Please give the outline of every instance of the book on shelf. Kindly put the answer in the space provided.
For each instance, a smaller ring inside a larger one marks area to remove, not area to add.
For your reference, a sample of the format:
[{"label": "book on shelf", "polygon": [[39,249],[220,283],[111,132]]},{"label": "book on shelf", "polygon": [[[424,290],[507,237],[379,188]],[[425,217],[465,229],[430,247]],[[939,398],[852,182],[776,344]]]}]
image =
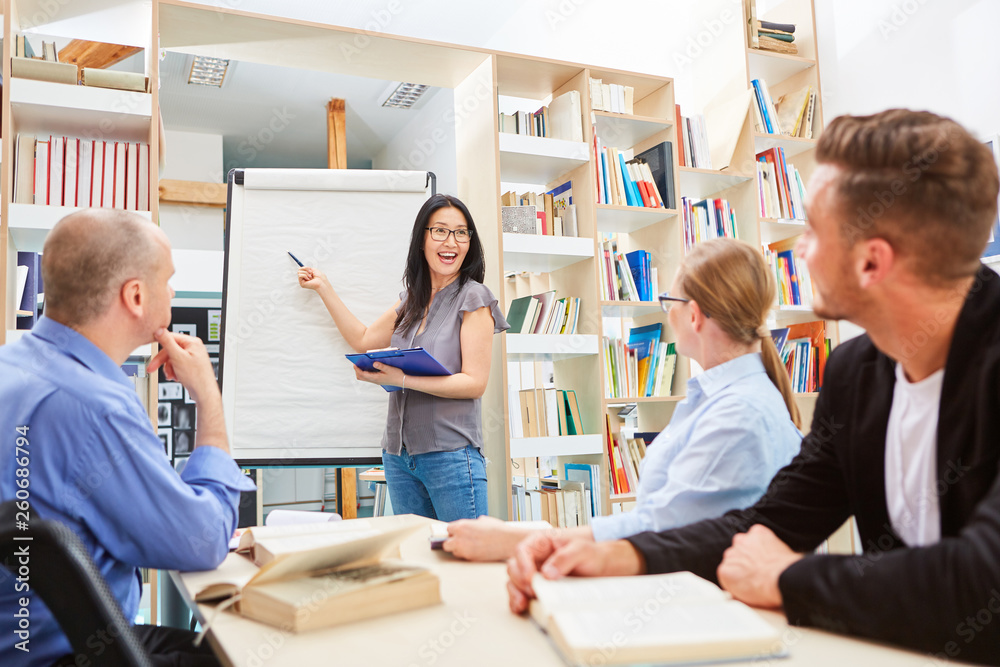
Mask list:
[{"label": "book on shelf", "polygon": [[793,391],[799,393],[806,393],[818,391],[822,388],[826,362],[831,350],[831,341],[826,335],[826,321],[814,321],[791,325],[772,332],[772,337],[781,339],[781,344],[778,348],[779,355],[787,370]]},{"label": "book on shelf", "polygon": [[799,171],[792,163],[787,161],[784,151],[781,147],[774,147],[756,155],[757,161],[757,175],[759,212],[762,218],[805,220],[806,214],[804,206],[805,194],[805,186]]},{"label": "book on shelf", "polygon": [[[784,651],[779,631],[748,606],[732,599],[716,585],[688,572],[639,577],[565,578],[553,581],[536,574],[531,584],[537,597],[530,605],[531,618],[548,634],[568,664],[630,665],[635,664],[687,664],[756,658],[779,655]],[[637,621],[635,609],[651,609],[650,600],[658,600],[653,610]]]},{"label": "book on shelf", "polygon": [[512,483],[512,503],[514,520],[523,522],[530,528],[569,528],[589,525],[592,515],[591,510],[592,493],[580,482],[547,478],[542,480],[536,488],[530,489],[520,484]]},{"label": "book on shelf", "polygon": [[645,164],[651,181],[655,187],[654,191],[658,197],[662,196],[662,201],[665,208],[673,209],[676,205],[674,186],[673,153],[671,142],[665,141],[638,154],[636,158]]},{"label": "book on shelf", "polygon": [[625,151],[604,145],[602,140],[596,134],[595,125],[595,163],[597,167],[597,203],[604,204],[653,208],[664,208],[664,199],[646,159],[629,157],[631,150]]},{"label": "book on shelf", "polygon": [[11,76],[16,78],[29,79],[58,83],[76,85],[78,81],[78,67],[71,63],[62,63],[34,58],[12,57],[11,62]]},{"label": "book on shelf", "polygon": [[554,289],[540,294],[522,297],[512,300],[506,317],[511,327],[507,333],[512,334],[575,334],[579,320],[580,302],[579,297],[573,297],[556,299]]},{"label": "book on shelf", "polygon": [[86,86],[97,87],[145,93],[149,92],[148,85],[148,77],[141,73],[130,72],[84,67],[82,71],[81,84]]},{"label": "book on shelf", "polygon": [[815,109],[817,102],[817,90],[810,85],[784,95],[775,103],[771,96],[766,82],[760,79],[755,79],[751,82],[754,94],[754,103],[753,108],[755,123],[755,131],[759,133],[773,134],[812,139],[814,131]]},{"label": "book on shelf", "polygon": [[603,515],[603,498],[600,487],[601,472],[599,465],[593,464],[567,463],[564,466],[564,479],[582,484],[586,496],[590,503],[590,515],[594,517]]},{"label": "book on shelf", "polygon": [[425,521],[411,515],[345,521],[250,528],[240,537],[239,548],[217,570],[191,575],[189,582],[196,601],[224,600],[239,595],[236,609],[242,616],[296,632],[337,625],[440,603],[439,579],[427,569],[395,560],[399,545],[406,537],[425,528]]},{"label": "book on shelf", "polygon": [[634,87],[610,83],[605,83],[600,79],[590,78],[591,108],[596,111],[601,111],[632,115],[634,111]]},{"label": "book on shelf", "polygon": [[16,256],[17,266],[17,294],[15,302],[19,311],[26,314],[22,317],[17,318],[16,329],[31,329],[40,311],[40,304],[43,294],[43,287],[41,270],[40,253],[28,251],[18,251]]},{"label": "book on shelf", "polygon": [[16,141],[14,203],[32,203],[40,205],[94,207],[110,207],[136,211],[149,211],[150,165],[149,145],[144,143],[107,141],[56,136],[42,137],[20,134]]},{"label": "book on shelf", "polygon": [[638,492],[641,463],[646,453],[646,443],[644,439],[637,437],[626,437],[621,430],[615,431],[612,426],[610,413],[606,418],[606,435],[605,442],[607,449],[609,465],[608,471],[609,487],[613,495],[634,495]]},{"label": "book on shelf", "polygon": [[812,307],[813,291],[811,279],[806,262],[795,255],[794,249],[799,237],[790,238],[764,245],[763,250],[765,258],[776,279],[779,306],[801,306]]},{"label": "book on shelf", "polygon": [[711,154],[707,131],[707,126],[704,114],[698,114],[689,117],[682,115],[680,105],[676,105],[677,132],[680,154],[680,165],[695,168],[712,169]]},{"label": "book on shelf", "polygon": [[683,197],[681,201],[682,223],[684,238],[685,252],[689,251],[698,243],[702,241],[717,238],[726,238],[739,239],[738,227],[735,210],[726,199],[712,198],[696,201]]},{"label": "book on shelf", "polygon": [[676,363],[676,352],[674,344],[659,340],[662,328],[660,323],[630,329],[628,341],[608,336],[604,337],[605,356],[606,398],[640,398],[670,395]]},{"label": "book on shelf", "polygon": [[[572,201],[572,186],[570,180],[551,191],[543,193],[527,192],[519,195],[515,192],[509,191],[501,195],[501,216],[502,228],[505,233],[522,233],[553,236],[577,236],[576,208]],[[520,208],[534,210],[515,210]]]},{"label": "book on shelf", "polygon": [[[517,391],[518,401],[517,405],[510,405],[511,433],[521,433],[521,437],[529,438],[538,437],[554,437],[572,435],[584,435],[581,414],[575,390],[563,390],[552,387],[523,389]],[[509,394],[513,402],[513,390]]]},{"label": "book on shelf", "polygon": [[553,99],[550,104],[533,112],[517,111],[511,114],[499,113],[500,132],[580,142],[583,142],[582,117],[582,109],[579,91],[573,90]]},{"label": "book on shelf", "polygon": [[651,255],[647,250],[638,250],[626,253],[619,251],[617,233],[603,233],[599,245],[598,263],[601,271],[601,282],[603,289],[603,299],[614,301],[626,301],[647,302],[654,301],[657,295],[658,281],[657,269],[651,266]]}]

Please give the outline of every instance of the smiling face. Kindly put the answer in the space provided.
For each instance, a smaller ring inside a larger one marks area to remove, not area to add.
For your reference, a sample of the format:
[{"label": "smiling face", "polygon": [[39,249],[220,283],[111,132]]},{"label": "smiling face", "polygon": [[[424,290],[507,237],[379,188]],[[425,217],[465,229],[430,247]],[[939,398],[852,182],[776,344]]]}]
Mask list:
[{"label": "smiling face", "polygon": [[[437,241],[432,238],[431,232],[425,230],[424,245],[424,254],[431,273],[432,286],[440,288],[452,282],[459,274],[469,249],[469,243],[457,243],[454,234],[449,234],[444,241]],[[468,225],[463,214],[459,209],[448,206],[436,210],[430,217],[427,228],[442,228],[450,230],[468,229]]]}]

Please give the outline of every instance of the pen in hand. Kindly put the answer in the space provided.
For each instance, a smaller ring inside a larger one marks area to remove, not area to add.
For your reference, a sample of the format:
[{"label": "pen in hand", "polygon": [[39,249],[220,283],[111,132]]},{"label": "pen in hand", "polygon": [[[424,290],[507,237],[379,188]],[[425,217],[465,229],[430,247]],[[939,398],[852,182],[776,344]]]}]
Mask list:
[{"label": "pen in hand", "polygon": [[287,254],[294,260],[299,267],[304,267],[304,264],[294,255],[289,251]]}]

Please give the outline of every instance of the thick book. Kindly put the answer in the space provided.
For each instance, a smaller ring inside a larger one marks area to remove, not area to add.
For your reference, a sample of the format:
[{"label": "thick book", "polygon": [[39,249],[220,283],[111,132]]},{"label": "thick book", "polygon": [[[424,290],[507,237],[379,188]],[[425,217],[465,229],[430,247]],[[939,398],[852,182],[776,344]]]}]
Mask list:
[{"label": "thick book", "polygon": [[31,58],[13,57],[11,61],[11,73],[12,77],[76,85],[78,74],[77,65],[70,63],[62,63]]},{"label": "thick book", "polygon": [[[689,572],[635,577],[565,578],[551,581],[537,574],[531,583],[537,598],[531,602],[530,613],[536,623],[545,630],[568,663],[617,665],[694,663],[757,658],[781,655],[784,651],[779,631],[745,604],[733,600],[717,586]],[[633,612],[637,609],[646,610],[640,620]]]},{"label": "thick book", "polygon": [[236,610],[243,616],[296,632],[331,626],[435,604],[441,601],[438,578],[425,568],[394,560],[399,544],[407,537],[425,526],[425,521],[410,515],[346,521],[249,528],[241,537],[237,553],[231,554],[217,570],[189,576],[189,585],[195,601],[223,600],[240,595]]},{"label": "thick book", "polygon": [[[370,372],[375,372],[374,363],[378,362],[401,369],[406,375],[421,376],[444,376],[453,374],[431,355],[421,347],[416,348],[375,350],[364,353],[345,355],[352,363],[363,370]],[[383,385],[386,392],[400,391],[402,387]]]},{"label": "thick book", "polygon": [[140,73],[84,67],[82,71],[82,85],[138,92],[148,92],[148,79],[144,74]]}]

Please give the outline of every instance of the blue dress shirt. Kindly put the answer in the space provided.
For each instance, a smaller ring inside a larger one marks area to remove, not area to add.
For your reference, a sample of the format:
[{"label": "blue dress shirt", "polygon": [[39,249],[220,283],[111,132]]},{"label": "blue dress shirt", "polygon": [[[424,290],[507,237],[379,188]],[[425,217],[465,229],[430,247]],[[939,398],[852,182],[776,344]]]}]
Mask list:
[{"label": "blue dress shirt", "polygon": [[[30,520],[58,520],[73,529],[90,553],[128,620],[136,617],[141,593],[140,566],[161,569],[198,570],[214,569],[226,556],[228,543],[237,523],[239,491],[255,488],[225,451],[212,446],[196,447],[181,476],[172,467],[130,380],[106,354],[77,332],[43,316],[21,341],[0,347],[0,502],[15,498],[17,474],[27,451],[28,499],[34,510]],[[30,595],[30,634],[27,654],[14,646],[23,639],[12,633],[19,598],[26,596],[14,575],[0,566],[0,665],[48,666],[60,656],[71,652],[71,647],[40,598]],[[27,444],[16,454],[18,427],[27,427]],[[28,578],[46,576],[32,569]]]},{"label": "blue dress shirt", "polygon": [[719,516],[732,509],[741,509],[754,503],[762,496],[775,473],[791,461],[800,448],[802,436],[791,420],[781,394],[767,376],[759,353],[742,356],[714,367],[688,380],[686,398],[677,405],[669,424],[649,446],[641,464],[636,506],[632,511],[591,519],[595,540],[619,539],[646,531],[660,531]]}]

